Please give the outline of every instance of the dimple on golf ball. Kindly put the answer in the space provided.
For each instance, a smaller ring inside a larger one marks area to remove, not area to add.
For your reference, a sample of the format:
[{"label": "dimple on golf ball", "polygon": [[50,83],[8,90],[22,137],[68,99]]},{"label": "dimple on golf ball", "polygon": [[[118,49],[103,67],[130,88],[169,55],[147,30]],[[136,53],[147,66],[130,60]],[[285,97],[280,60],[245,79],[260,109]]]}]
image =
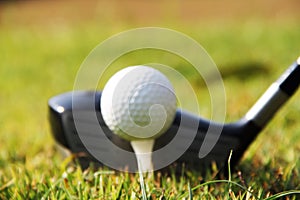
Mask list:
[{"label": "dimple on golf ball", "polygon": [[164,74],[153,68],[145,66],[131,66],[123,69],[119,71],[109,79],[103,90],[101,98],[101,112],[106,125],[116,134],[125,139],[130,141],[137,140],[153,139],[164,133],[171,125],[174,119],[176,111],[176,98],[173,86]]}]

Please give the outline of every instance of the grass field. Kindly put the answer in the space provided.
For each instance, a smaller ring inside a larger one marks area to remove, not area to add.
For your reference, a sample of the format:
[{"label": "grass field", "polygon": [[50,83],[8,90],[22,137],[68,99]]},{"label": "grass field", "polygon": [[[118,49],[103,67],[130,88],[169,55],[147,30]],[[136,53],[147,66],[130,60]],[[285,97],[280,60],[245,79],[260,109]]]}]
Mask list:
[{"label": "grass field", "polygon": [[[0,109],[0,199],[141,199],[138,175],[91,169],[83,171],[76,165],[69,163],[69,159],[63,161],[55,147],[51,136],[47,119],[47,100],[52,96],[67,91],[72,90],[77,71],[85,58],[92,49],[101,42],[112,35],[131,28],[146,26],[160,26],[175,29],[192,37],[204,47],[214,60],[223,76],[227,98],[227,110],[226,121],[232,121],[241,118],[267,87],[300,55],[300,30],[299,15],[259,16],[250,17],[251,12],[247,10],[249,16],[237,17],[241,13],[237,12],[225,20],[223,15],[210,19],[207,13],[202,16],[208,20],[190,20],[193,16],[181,20],[173,13],[180,5],[167,9],[167,3],[162,4],[169,14],[161,20],[149,17],[150,13],[145,13],[144,20],[135,18],[143,13],[134,13],[122,21],[117,15],[110,15],[114,10],[114,5],[107,3],[108,10],[102,16],[99,4],[93,15],[85,11],[81,20],[73,16],[63,3],[52,21],[50,12],[45,14],[40,9],[34,14],[30,8],[30,4],[10,3],[0,5]],[[300,92],[298,91],[266,128],[251,146],[236,169],[232,169],[231,177],[217,181],[214,169],[208,169],[208,174],[202,175],[195,171],[183,171],[184,176],[177,176],[173,173],[168,175],[158,172],[146,178],[147,193],[151,199],[278,199],[281,194],[298,193],[281,199],[300,199],[300,121],[300,106],[299,102]],[[206,117],[210,115],[208,96],[200,95],[201,114]],[[161,57],[153,52],[150,59],[158,58],[170,60],[169,56]],[[205,93],[205,87],[193,81],[194,86]],[[137,60],[148,61],[148,57],[137,54]],[[126,65],[132,62],[130,57],[118,63]],[[174,59],[172,63],[177,66],[185,65]],[[294,8],[285,5],[282,10]],[[193,80],[193,75],[187,71],[188,76]],[[125,15],[127,6],[120,17]],[[265,12],[262,6],[261,12]],[[65,17],[62,13],[67,13]]]}]

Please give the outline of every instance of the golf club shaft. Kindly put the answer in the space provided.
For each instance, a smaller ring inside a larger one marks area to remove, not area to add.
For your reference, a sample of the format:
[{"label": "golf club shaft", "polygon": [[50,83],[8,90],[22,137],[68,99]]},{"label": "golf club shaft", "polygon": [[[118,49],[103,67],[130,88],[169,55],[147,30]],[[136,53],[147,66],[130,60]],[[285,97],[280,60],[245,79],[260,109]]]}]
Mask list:
[{"label": "golf club shaft", "polygon": [[278,80],[271,85],[268,89],[256,103],[247,113],[244,117],[248,120],[251,121],[259,127],[263,128],[270,120],[273,116],[278,110],[295,92],[298,88],[300,83],[300,56],[297,61],[292,64]]}]

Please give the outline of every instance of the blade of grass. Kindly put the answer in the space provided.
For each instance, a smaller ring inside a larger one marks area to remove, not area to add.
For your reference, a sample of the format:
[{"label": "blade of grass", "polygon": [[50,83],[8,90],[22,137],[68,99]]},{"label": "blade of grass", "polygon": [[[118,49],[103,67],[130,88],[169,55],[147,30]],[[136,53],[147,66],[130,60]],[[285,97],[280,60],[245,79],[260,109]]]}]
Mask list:
[{"label": "blade of grass", "polygon": [[227,198],[229,199],[230,196],[232,199],[232,191],[231,187],[232,187],[231,183],[230,183],[232,179],[231,176],[231,167],[230,163],[232,155],[232,151],[233,152],[231,149],[227,162],[228,170],[228,182],[229,180],[228,185],[228,191],[227,196],[228,194]]},{"label": "blade of grass", "polygon": [[300,190],[288,190],[290,191],[286,191],[275,194],[269,197],[264,199],[265,200],[272,200],[279,199],[279,198],[291,195],[295,195],[299,194],[300,197]]},{"label": "blade of grass", "polygon": [[188,186],[189,198],[191,200],[193,199],[193,194],[190,184],[190,182],[188,182]]},{"label": "blade of grass", "polygon": [[[229,183],[238,187],[252,194],[253,195],[254,195],[252,191],[248,190],[247,188],[240,184],[233,181],[225,180],[214,180],[212,181],[208,181],[204,183],[200,184],[196,186],[191,189],[193,191],[205,186],[212,184],[221,183],[225,183],[229,184]],[[187,195],[188,197],[189,192],[185,192],[185,193],[181,195],[176,199],[181,199],[186,197]]]}]

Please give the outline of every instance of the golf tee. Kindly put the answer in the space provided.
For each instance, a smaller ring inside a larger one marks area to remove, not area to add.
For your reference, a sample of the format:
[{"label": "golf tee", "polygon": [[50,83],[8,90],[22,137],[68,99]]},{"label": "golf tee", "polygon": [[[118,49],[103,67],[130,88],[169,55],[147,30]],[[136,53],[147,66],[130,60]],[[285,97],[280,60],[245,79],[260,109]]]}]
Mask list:
[{"label": "golf tee", "polygon": [[141,140],[131,141],[131,145],[135,153],[139,170],[139,172],[145,173],[143,172],[149,172],[153,171],[152,154],[152,152],[154,144],[154,140],[152,139],[148,140]]}]

